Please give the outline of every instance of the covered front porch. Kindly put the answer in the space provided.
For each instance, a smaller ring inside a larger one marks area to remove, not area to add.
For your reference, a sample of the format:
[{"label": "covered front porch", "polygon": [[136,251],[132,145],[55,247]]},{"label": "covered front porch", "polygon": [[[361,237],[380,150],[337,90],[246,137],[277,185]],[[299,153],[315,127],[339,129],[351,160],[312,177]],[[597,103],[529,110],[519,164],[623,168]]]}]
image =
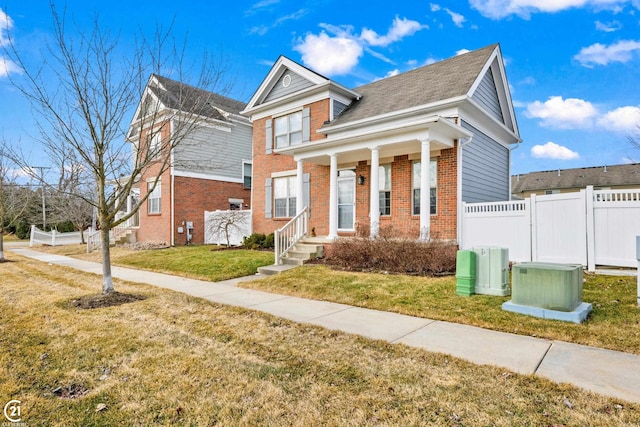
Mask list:
[{"label": "covered front porch", "polygon": [[[311,210],[315,227],[322,231],[316,236],[331,242],[340,236],[367,236],[371,238],[379,238],[382,225],[393,230],[393,235],[428,241],[432,238],[432,216],[438,221],[447,222],[451,230],[444,238],[455,239],[458,203],[458,140],[470,140],[471,134],[448,119],[436,116],[413,126],[407,125],[401,128],[382,130],[365,134],[344,135],[288,148],[279,152],[293,156],[296,166],[295,206],[297,215],[276,233],[276,241],[280,248],[276,251],[284,255],[299,239],[312,235],[309,225],[309,214]],[[432,174],[437,174],[438,209],[432,209]],[[431,161],[442,160],[433,171]],[[309,188],[309,180],[314,184]]]}]

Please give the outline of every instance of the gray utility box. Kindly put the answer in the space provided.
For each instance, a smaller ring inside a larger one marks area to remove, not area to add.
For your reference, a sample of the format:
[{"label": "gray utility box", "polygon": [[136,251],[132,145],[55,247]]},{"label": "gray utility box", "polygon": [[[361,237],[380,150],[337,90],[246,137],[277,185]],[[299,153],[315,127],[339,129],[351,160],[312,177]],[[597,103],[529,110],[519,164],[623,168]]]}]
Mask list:
[{"label": "gray utility box", "polygon": [[575,310],[582,302],[583,278],[583,267],[579,265],[532,262],[525,262],[513,265],[512,277],[513,281],[512,298],[512,303],[527,306],[567,312]]},{"label": "gray utility box", "polygon": [[472,249],[476,254],[476,273],[475,294],[481,294],[499,296],[506,296],[511,294],[509,283],[509,272],[508,249],[497,247],[476,247]]}]

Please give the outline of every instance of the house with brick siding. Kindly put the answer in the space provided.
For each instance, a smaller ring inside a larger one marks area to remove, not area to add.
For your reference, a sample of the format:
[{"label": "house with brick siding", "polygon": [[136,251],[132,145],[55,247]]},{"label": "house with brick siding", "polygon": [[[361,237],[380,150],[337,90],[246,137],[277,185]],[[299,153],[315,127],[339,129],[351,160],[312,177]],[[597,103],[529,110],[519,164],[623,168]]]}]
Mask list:
[{"label": "house with brick siding", "polygon": [[283,56],[278,58],[243,111],[253,123],[253,177],[252,200],[253,232],[272,233],[303,212],[308,217],[308,233],[333,239],[342,236],[377,236],[381,234],[427,240],[431,238],[457,240],[460,233],[461,202],[482,202],[510,200],[510,148],[520,140],[500,47],[496,44],[351,89]]},{"label": "house with brick siding", "polygon": [[[140,151],[146,151],[145,155],[157,155],[157,160],[152,162],[139,174],[139,188],[133,189],[131,206],[150,192],[148,199],[140,206],[138,223],[136,228],[137,241],[162,242],[171,245],[204,244],[204,211],[236,209],[249,209],[252,179],[252,126],[249,120],[239,112],[247,106],[242,102],[157,75],[152,74],[129,128],[128,141],[132,143],[134,162]],[[176,145],[164,142],[178,139],[180,143]],[[160,179],[156,181],[157,173],[163,169]]]}]

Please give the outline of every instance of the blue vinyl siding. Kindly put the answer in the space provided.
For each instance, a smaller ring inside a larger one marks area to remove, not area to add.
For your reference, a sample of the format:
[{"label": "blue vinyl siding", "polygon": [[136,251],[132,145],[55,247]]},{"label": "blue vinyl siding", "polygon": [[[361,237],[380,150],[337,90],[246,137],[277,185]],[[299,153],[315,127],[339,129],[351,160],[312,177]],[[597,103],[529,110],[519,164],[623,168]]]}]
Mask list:
[{"label": "blue vinyl siding", "polygon": [[[295,73],[287,69],[282,75],[265,98],[263,102],[267,102],[272,100],[277,99],[313,86],[312,82],[307,80]],[[284,77],[288,75],[292,78],[288,87],[284,87],[283,83]]]},{"label": "blue vinyl siding", "polygon": [[500,123],[504,123],[504,120],[493,75],[491,68],[489,68],[477,88],[472,97],[472,99],[479,103],[486,111],[489,114],[499,121]]},{"label": "blue vinyl siding", "polygon": [[493,140],[488,136],[469,124],[463,121],[462,127],[474,133],[472,143],[463,146],[462,163],[462,201],[470,203],[478,202],[504,201],[509,200],[509,149]]},{"label": "blue vinyl siding", "polygon": [[174,151],[174,168],[176,172],[189,172],[211,174],[236,180],[243,181],[243,161],[252,159],[252,127],[247,124],[235,123],[232,127],[230,132],[209,127],[202,127],[196,130],[177,146]]}]

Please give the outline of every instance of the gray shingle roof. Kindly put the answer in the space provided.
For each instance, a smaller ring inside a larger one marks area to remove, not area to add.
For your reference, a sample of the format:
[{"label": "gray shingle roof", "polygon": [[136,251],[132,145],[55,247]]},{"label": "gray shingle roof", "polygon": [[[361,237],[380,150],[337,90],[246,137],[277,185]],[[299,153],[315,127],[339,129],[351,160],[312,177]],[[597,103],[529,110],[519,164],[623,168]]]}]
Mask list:
[{"label": "gray shingle roof", "polygon": [[179,110],[191,112],[203,116],[221,120],[228,120],[219,110],[236,115],[245,108],[245,104],[241,102],[227,97],[154,74],[153,75],[164,88],[165,90],[151,85],[150,88],[166,107]]},{"label": "gray shingle roof", "polygon": [[640,185],[640,163],[632,164],[581,168],[558,170],[535,172],[512,176],[512,193],[516,194],[528,191],[574,188],[584,188],[589,185],[596,187],[610,187],[619,186]]},{"label": "gray shingle roof", "polygon": [[355,88],[354,91],[362,95],[360,100],[355,101],[327,126],[332,126],[360,120],[376,116],[466,95],[475,81],[491,55],[498,45],[494,44],[490,46],[422,67]]}]

